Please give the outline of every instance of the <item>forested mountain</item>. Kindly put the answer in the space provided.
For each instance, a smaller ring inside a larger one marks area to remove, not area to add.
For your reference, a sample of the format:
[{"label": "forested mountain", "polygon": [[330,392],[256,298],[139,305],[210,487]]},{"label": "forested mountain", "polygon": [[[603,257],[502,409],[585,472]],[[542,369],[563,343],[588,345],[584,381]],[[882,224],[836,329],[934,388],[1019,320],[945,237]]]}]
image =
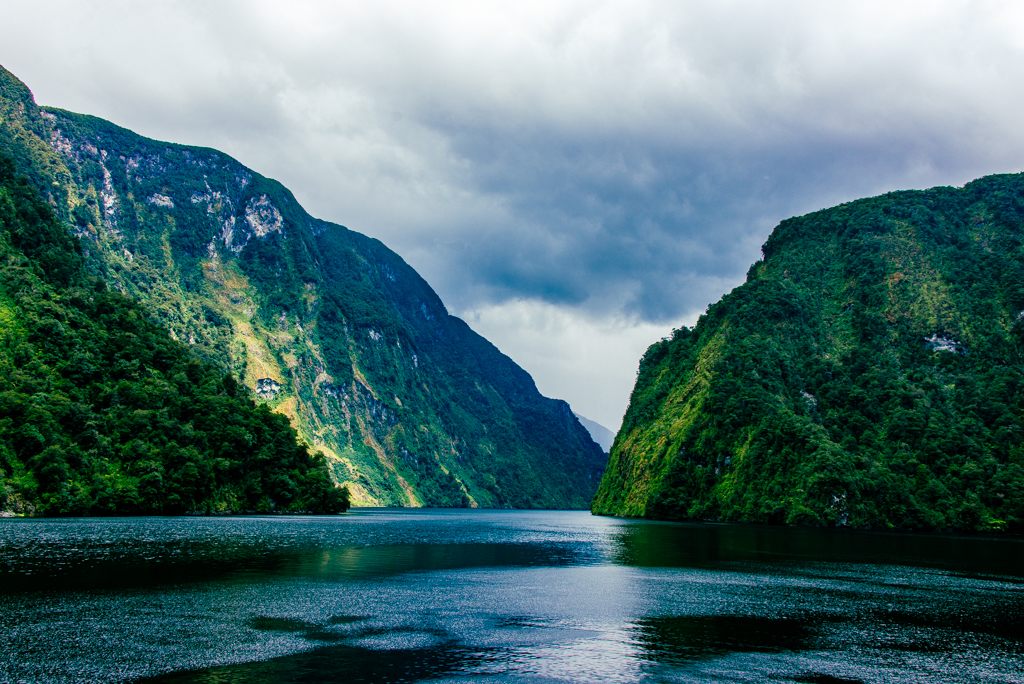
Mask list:
[{"label": "forested mountain", "polygon": [[771,235],[745,283],[711,306],[695,325],[651,346],[643,357],[630,405],[593,506],[594,512],[647,517],[915,529],[1016,530],[1024,529],[1024,174],[986,177],[964,187],[893,193],[784,221]]},{"label": "forested mountain", "polygon": [[451,506],[586,507],[597,484],[605,458],[564,402],[541,397],[529,375],[447,311],[438,297],[411,267],[377,240],[307,215],[288,190],[217,151],[152,141],[97,118],[36,106],[27,87],[0,68],[0,146],[43,193],[56,214],[79,239],[87,267],[116,290],[137,301],[151,319],[204,360],[237,377],[246,391],[272,410],[287,417],[303,439],[326,456],[337,481],[346,485],[357,504]]},{"label": "forested mountain", "polygon": [[0,156],[0,512],[43,515],[270,511],[283,512],[337,512],[347,507],[346,493],[332,483],[324,458],[298,445],[286,419],[254,404],[234,380],[210,364],[203,363],[151,322],[139,307],[86,273],[77,243],[24,179],[17,179],[10,159]]}]

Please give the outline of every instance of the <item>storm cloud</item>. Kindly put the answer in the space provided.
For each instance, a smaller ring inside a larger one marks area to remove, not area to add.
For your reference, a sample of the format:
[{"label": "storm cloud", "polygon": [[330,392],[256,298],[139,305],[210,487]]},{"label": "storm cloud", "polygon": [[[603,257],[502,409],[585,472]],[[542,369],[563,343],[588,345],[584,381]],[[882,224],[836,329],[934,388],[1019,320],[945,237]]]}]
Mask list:
[{"label": "storm cloud", "polygon": [[691,323],[707,305],[740,283],[774,224],[786,217],[892,189],[960,184],[983,174],[1020,170],[1024,162],[1024,10],[1016,3],[631,2],[490,3],[16,2],[6,4],[0,61],[34,88],[39,102],[102,116],[152,137],[217,147],[286,184],[312,213],[382,239],[422,273],[452,309],[533,373],[543,391],[568,399],[578,411],[616,428],[643,348],[676,325]]}]

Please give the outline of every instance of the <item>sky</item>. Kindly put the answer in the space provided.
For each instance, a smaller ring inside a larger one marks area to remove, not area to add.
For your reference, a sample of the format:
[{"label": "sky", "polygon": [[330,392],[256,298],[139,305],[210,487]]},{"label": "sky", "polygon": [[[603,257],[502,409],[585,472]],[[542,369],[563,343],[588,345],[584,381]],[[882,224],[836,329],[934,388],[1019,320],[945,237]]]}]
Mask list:
[{"label": "sky", "polygon": [[708,305],[741,283],[773,227],[782,219],[888,190],[962,184],[978,176],[1024,169],[1024,2],[743,2],[715,1],[531,2],[92,1],[6,0],[0,31],[0,62],[31,87],[39,103],[101,116],[149,137],[221,149],[260,173],[283,182],[312,214],[379,238],[421,272],[450,308],[530,372],[543,393],[568,400],[576,411],[616,430],[627,405],[639,359],[648,346],[681,325],[692,325]]}]

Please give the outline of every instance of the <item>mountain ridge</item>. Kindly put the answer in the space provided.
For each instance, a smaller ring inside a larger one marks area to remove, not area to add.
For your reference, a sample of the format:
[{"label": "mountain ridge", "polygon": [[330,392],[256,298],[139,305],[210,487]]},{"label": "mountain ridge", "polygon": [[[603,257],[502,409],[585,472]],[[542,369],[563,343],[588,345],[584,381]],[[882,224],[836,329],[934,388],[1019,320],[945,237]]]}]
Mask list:
[{"label": "mountain ridge", "polygon": [[[604,466],[600,451],[563,401],[542,398],[528,374],[448,311],[427,283],[401,258],[377,240],[309,215],[282,184],[264,177],[219,151],[151,140],[102,119],[35,105],[27,88],[9,83],[0,84],[4,121],[0,141],[33,169],[56,211],[80,239],[90,268],[115,288],[144,304],[154,319],[207,360],[236,375],[259,400],[288,417],[304,439],[328,457],[337,480],[348,486],[355,504],[586,507]],[[552,457],[569,477],[548,478]]]},{"label": "mountain ridge", "polygon": [[610,450],[616,434],[603,425],[580,414],[576,413],[577,418],[588,431],[593,439],[602,449],[607,454]]},{"label": "mountain ridge", "polygon": [[592,508],[597,513],[663,518],[915,529],[1020,530],[1024,518],[1024,174],[988,176],[960,188],[902,191],[852,202],[781,222],[764,244],[762,259],[750,267],[746,281],[709,308],[692,329],[682,328],[651,346],[643,357],[629,407]]},{"label": "mountain ridge", "polygon": [[203,364],[146,318],[140,307],[86,273],[77,242],[55,218],[25,178],[17,176],[13,161],[0,153],[0,419],[0,515],[81,515],[276,512],[301,513],[336,513],[348,508],[347,493],[332,483],[322,455],[308,453],[284,418],[255,405],[231,378],[209,364]]}]

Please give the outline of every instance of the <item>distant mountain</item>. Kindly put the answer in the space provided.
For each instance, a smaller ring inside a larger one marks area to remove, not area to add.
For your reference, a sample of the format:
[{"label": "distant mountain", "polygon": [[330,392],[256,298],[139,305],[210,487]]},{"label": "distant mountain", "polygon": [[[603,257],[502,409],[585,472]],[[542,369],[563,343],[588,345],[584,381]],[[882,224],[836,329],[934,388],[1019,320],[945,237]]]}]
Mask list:
[{"label": "distant mountain", "polygon": [[607,454],[610,450],[615,436],[613,432],[604,426],[577,413],[576,417],[587,430],[593,439],[601,448]]},{"label": "distant mountain", "polygon": [[420,506],[587,507],[597,484],[605,458],[564,402],[541,397],[529,375],[447,310],[425,281],[397,255],[376,240],[308,215],[287,189],[214,150],[153,141],[94,117],[36,106],[26,86],[0,68],[0,146],[47,197],[55,213],[79,239],[88,267],[113,287],[141,304],[153,320],[202,358],[233,374],[256,399],[289,418],[301,437],[327,457],[337,482],[347,485],[355,504]]},{"label": "distant mountain", "polygon": [[771,235],[744,283],[710,308],[693,329],[683,328],[649,348],[643,358],[628,410],[593,505],[594,512],[646,517],[915,529],[1024,530],[1024,174],[985,177],[964,187],[893,193],[784,221]]}]

